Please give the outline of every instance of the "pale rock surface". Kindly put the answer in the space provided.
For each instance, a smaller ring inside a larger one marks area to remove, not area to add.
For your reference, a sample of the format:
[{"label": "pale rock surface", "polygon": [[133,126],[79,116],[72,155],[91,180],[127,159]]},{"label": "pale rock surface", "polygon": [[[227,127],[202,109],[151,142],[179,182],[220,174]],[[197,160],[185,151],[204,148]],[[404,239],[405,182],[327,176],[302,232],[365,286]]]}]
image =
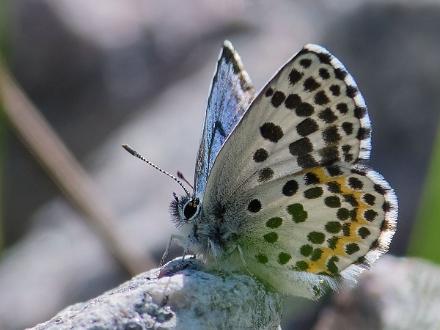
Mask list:
[{"label": "pale rock surface", "polygon": [[250,276],[238,274],[206,272],[201,269],[201,265],[194,259],[188,259],[183,262],[179,259],[175,259],[160,269],[155,269],[139,275],[116,288],[86,302],[73,305],[63,310],[50,320],[33,328],[35,330],[90,329],[96,330],[107,329],[124,330],[159,329],[278,329],[280,321],[281,301],[278,295],[269,291],[261,284]]},{"label": "pale rock surface", "polygon": [[412,258],[397,258],[389,256],[385,256],[373,267],[372,271],[363,274],[357,287],[352,288],[346,287],[339,293],[335,294],[331,302],[321,313],[319,320],[313,330],[361,330],[380,329],[384,330],[405,329],[440,329],[440,268],[436,265],[420,259]]}]

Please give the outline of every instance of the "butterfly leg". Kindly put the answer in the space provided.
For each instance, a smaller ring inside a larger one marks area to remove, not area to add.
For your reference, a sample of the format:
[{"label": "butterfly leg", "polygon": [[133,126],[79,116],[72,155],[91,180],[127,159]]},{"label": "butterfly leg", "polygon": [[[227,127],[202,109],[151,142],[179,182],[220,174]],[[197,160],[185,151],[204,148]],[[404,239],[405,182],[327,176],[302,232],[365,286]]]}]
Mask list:
[{"label": "butterfly leg", "polygon": [[184,261],[186,256],[189,252],[189,249],[188,244],[187,244],[184,249],[183,252],[182,261]]},{"label": "butterfly leg", "polygon": [[208,246],[214,261],[215,261],[217,267],[218,269],[220,265],[219,264],[216,252],[218,250],[215,247],[215,245],[210,238],[209,240],[208,238]]},{"label": "butterfly leg", "polygon": [[163,265],[169,253],[169,251],[171,247],[173,240],[183,241],[182,240],[182,236],[178,235],[172,234],[170,238],[166,248],[160,262],[160,266],[164,266]]},{"label": "butterfly leg", "polygon": [[239,253],[240,258],[243,264],[246,269],[248,268],[245,260],[244,257],[241,247],[238,245],[236,246]]},{"label": "butterfly leg", "polygon": [[244,267],[250,276],[255,276],[249,269],[245,260],[243,252],[240,246],[240,245],[237,244],[236,247],[239,254],[240,259],[243,264]]}]

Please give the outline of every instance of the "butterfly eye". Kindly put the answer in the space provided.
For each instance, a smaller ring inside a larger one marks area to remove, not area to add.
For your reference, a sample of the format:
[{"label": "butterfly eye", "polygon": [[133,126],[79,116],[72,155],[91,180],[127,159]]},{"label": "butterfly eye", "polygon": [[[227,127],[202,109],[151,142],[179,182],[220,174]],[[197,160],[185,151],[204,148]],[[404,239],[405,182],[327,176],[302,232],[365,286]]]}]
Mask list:
[{"label": "butterfly eye", "polygon": [[189,220],[190,219],[198,212],[199,208],[198,204],[198,199],[194,199],[196,200],[191,200],[184,206],[183,213],[185,217],[185,219]]}]

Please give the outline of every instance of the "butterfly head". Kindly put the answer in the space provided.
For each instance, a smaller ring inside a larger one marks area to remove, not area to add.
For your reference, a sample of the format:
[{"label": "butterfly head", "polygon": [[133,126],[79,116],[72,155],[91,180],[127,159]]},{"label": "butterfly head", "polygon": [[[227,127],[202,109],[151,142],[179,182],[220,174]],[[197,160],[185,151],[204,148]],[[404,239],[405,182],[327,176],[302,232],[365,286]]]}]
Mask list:
[{"label": "butterfly head", "polygon": [[174,197],[170,204],[170,210],[173,217],[173,221],[178,227],[191,222],[199,215],[201,206],[199,198],[192,196],[192,197],[185,195],[179,198],[174,192],[173,197]]}]

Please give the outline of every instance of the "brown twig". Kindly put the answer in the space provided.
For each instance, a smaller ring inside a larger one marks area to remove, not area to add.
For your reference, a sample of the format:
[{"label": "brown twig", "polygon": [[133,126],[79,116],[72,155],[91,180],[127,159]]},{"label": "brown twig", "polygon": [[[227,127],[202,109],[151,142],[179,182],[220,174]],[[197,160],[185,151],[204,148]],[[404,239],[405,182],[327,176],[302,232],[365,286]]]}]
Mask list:
[{"label": "brown twig", "polygon": [[108,204],[102,197],[92,180],[35,107],[20,88],[11,76],[0,59],[0,101],[3,105],[3,110],[6,118],[19,137],[46,171],[49,176],[78,210],[84,214],[85,218],[101,239],[112,255],[122,268],[132,275],[136,274],[150,267],[153,263],[146,260],[138,260],[123,242],[111,225],[117,221]]}]

